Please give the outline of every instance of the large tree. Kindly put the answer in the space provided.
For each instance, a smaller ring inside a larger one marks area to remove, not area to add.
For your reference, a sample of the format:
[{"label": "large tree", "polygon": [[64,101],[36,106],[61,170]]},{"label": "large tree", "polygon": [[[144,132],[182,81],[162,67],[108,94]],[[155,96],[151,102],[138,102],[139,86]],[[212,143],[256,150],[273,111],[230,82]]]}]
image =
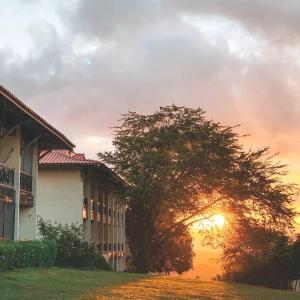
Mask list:
[{"label": "large tree", "polygon": [[173,105],[161,108],[153,114],[143,115],[133,112],[123,115],[121,126],[114,128],[114,151],[99,154],[100,158],[111,166],[128,181],[124,198],[129,208],[128,229],[133,257],[133,262],[140,273],[156,269],[161,258],[154,249],[165,252],[165,257],[173,256],[168,246],[175,235],[189,241],[189,230],[181,230],[198,219],[203,219],[220,210],[230,214],[236,224],[258,225],[270,229],[285,231],[292,226],[294,213],[291,207],[293,202],[293,186],[282,182],[281,178],[284,173],[283,165],[272,162],[268,148],[245,151],[240,142],[240,137],[235,131],[235,127],[227,127],[207,119],[202,108],[192,109]]}]

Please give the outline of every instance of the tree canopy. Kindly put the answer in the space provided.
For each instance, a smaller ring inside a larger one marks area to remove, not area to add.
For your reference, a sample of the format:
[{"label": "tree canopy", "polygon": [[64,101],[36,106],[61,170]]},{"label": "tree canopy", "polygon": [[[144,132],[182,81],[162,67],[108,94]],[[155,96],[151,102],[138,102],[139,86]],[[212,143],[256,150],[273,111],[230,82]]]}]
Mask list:
[{"label": "tree canopy", "polygon": [[[133,261],[138,271],[143,272],[155,270],[161,257],[154,255],[156,248],[168,259],[174,255],[168,247],[168,242],[176,236],[180,240],[179,235],[189,240],[189,230],[181,230],[196,220],[206,218],[217,211],[223,211],[230,216],[232,226],[259,226],[273,230],[284,232],[292,228],[294,213],[292,209],[294,190],[293,185],[282,182],[282,177],[285,173],[283,164],[274,163],[267,147],[256,151],[243,149],[240,138],[235,129],[207,119],[203,110],[172,105],[161,108],[152,114],[144,115],[133,112],[123,115],[120,126],[115,128],[113,144],[115,150],[98,155],[102,160],[112,166],[116,172],[126,179],[128,183],[124,196],[128,206],[128,229],[133,257]],[[178,244],[174,243],[174,247],[182,247]]]}]

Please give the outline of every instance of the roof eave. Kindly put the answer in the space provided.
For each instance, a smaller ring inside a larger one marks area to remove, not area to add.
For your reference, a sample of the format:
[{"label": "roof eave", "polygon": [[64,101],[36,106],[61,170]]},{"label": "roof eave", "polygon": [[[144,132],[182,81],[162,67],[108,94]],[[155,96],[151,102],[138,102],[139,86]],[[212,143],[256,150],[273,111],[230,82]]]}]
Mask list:
[{"label": "roof eave", "polygon": [[20,110],[41,126],[46,129],[49,133],[55,136],[63,145],[67,149],[72,150],[75,146],[72,142],[56,129],[42,118],[35,113],[20,100],[5,88],[1,85],[0,86],[0,94]]}]

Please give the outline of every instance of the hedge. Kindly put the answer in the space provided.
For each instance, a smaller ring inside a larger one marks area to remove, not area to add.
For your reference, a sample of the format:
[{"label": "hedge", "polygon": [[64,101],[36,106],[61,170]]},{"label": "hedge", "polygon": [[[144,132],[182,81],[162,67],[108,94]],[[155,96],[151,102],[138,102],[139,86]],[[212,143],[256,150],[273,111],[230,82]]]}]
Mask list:
[{"label": "hedge", "polygon": [[56,245],[55,241],[42,240],[44,241],[17,242],[17,243],[8,241],[0,242],[0,271],[4,271],[16,268],[44,267],[49,267],[53,266],[56,256],[57,252]]}]

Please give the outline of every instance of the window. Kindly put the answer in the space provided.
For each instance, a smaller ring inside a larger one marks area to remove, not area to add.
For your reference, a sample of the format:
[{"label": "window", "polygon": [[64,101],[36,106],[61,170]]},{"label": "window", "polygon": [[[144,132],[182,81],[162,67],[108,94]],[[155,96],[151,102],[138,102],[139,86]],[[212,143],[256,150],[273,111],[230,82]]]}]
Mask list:
[{"label": "window", "polygon": [[31,138],[27,137],[29,136],[23,133],[22,138],[22,142],[21,140],[22,146],[21,165],[21,171],[29,175],[32,175],[33,155],[33,147],[32,143],[30,146],[31,140]]}]

